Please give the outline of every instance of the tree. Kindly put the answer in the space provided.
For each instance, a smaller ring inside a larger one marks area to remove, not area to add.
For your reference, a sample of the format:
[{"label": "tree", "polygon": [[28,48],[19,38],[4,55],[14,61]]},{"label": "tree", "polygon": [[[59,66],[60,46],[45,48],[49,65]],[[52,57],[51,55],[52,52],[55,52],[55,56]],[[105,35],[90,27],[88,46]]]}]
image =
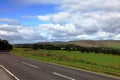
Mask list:
[{"label": "tree", "polygon": [[36,50],[39,49],[39,45],[37,44],[33,44],[32,49]]},{"label": "tree", "polygon": [[1,40],[0,38],[0,51],[9,51],[13,49],[12,45],[7,42],[9,41],[5,40]]}]

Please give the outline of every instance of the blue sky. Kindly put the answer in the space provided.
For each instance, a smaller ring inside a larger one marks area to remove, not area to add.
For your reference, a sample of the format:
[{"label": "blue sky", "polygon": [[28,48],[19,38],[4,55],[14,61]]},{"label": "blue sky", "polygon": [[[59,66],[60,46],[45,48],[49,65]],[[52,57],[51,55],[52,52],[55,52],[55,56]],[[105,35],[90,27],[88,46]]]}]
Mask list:
[{"label": "blue sky", "polygon": [[45,15],[55,13],[58,11],[55,9],[56,5],[54,4],[35,4],[26,5],[24,4],[23,6],[21,2],[19,5],[18,5],[14,3],[10,0],[1,0],[0,3],[0,11],[1,15],[0,13],[0,18],[7,18],[19,20],[21,23],[21,24],[25,25],[23,24],[28,25],[39,25],[39,23],[43,23],[45,21],[40,21],[36,19],[32,19],[22,18],[24,16],[32,16],[41,15]]},{"label": "blue sky", "polygon": [[0,0],[0,38],[2,39],[6,39],[11,43],[31,43],[49,41],[62,41],[81,40],[120,40],[120,9],[119,4],[120,6],[120,0],[71,0]]}]

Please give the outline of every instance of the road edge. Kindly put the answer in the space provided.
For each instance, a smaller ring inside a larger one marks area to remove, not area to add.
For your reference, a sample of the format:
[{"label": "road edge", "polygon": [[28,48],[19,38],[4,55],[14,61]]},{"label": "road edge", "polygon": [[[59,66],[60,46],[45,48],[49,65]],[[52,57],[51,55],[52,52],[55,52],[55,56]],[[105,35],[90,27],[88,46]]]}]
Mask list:
[{"label": "road edge", "polygon": [[21,80],[18,78],[12,73],[2,65],[0,65],[1,68],[3,69],[16,80]]},{"label": "road edge", "polygon": [[90,73],[99,75],[112,78],[119,79],[120,79],[120,77],[114,76],[108,74],[96,72],[84,69],[80,68],[77,68],[73,67],[60,64],[49,62],[35,59],[21,56],[15,54],[11,54],[13,55],[24,58],[29,59],[35,61],[42,62],[48,64],[54,65],[67,68],[72,69],[79,71],[82,71]]},{"label": "road edge", "polygon": [[[118,77],[106,74],[92,71],[83,69],[81,68],[77,68],[68,66],[55,63],[44,61],[34,59],[30,58],[26,58],[28,59],[29,59],[40,62],[44,62],[45,63],[54,65],[67,68],[76,70],[81,71],[87,72],[90,73],[99,75],[112,78],[119,79],[120,79],[120,77]],[[23,57],[25,58],[27,57]]]}]

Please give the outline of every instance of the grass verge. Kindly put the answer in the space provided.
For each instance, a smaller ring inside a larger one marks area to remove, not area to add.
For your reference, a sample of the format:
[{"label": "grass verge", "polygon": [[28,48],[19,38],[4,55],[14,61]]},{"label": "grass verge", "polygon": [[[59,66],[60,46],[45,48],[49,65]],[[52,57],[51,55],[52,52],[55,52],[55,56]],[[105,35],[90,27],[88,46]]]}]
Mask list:
[{"label": "grass verge", "polygon": [[49,50],[33,50],[29,48],[14,48],[12,52],[13,54],[25,57],[34,59],[38,60],[45,61],[49,62],[63,65],[72,67],[85,69],[88,70],[97,72],[111,75],[115,76],[120,77],[120,56],[113,55],[97,54],[92,54],[94,53],[88,54],[86,53],[82,53],[78,51],[71,51]]}]

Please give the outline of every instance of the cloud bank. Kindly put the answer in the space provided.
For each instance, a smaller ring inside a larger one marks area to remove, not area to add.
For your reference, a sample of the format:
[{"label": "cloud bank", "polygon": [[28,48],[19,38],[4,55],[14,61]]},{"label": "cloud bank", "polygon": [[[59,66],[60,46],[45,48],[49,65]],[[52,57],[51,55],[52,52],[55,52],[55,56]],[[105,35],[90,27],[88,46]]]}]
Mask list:
[{"label": "cloud bank", "polygon": [[[59,13],[45,15],[41,16],[42,15],[38,16],[38,18],[39,20],[46,21],[52,24],[47,24],[43,27],[45,31],[49,34],[51,34],[53,38],[61,38],[61,39],[66,37],[66,39],[71,40],[78,39],[76,40],[87,39],[103,39],[101,40],[112,39],[119,40],[120,38],[120,7],[119,9],[120,1],[118,0],[82,0],[74,0],[76,1],[70,0],[59,0],[58,2],[56,1],[53,3],[57,3],[61,5],[57,8],[62,10],[62,12],[57,12]],[[63,29],[61,31],[61,28],[65,28]]]},{"label": "cloud bank", "polygon": [[28,26],[30,27],[19,25],[13,25],[3,24],[1,25],[0,26],[0,38],[2,39],[6,39],[10,41],[12,43],[34,43],[38,41],[44,41],[45,40],[45,36],[44,38],[40,33],[40,29],[37,28],[39,27]]},{"label": "cloud bank", "polygon": [[[116,40],[120,40],[120,9],[119,4],[120,6],[120,0],[24,0],[26,1],[20,0],[20,2],[29,5],[36,4],[57,4],[56,9],[60,11],[59,12],[52,14],[42,15],[30,16],[26,16],[26,18],[31,18],[29,19],[35,18],[39,19],[38,20],[46,22],[46,24],[40,24],[39,26],[33,27],[26,27],[20,26],[20,25],[15,27],[14,25],[0,25],[0,35],[5,38],[9,38],[9,40],[16,42],[18,39],[23,41],[30,40],[34,42],[37,41],[60,41],[79,40],[84,40],[89,39],[102,40],[111,39]],[[7,22],[7,20],[0,20],[1,21]]]}]

